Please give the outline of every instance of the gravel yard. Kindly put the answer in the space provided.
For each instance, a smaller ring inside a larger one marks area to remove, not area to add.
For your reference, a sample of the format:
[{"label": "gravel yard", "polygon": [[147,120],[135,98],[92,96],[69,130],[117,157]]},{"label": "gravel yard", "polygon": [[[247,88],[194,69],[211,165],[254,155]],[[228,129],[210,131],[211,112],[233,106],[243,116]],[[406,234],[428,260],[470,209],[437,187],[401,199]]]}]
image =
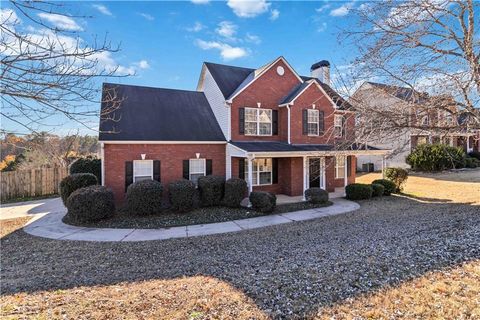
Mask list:
[{"label": "gravel yard", "polygon": [[[458,268],[465,262],[477,271],[480,263],[480,206],[471,204],[477,200],[478,183],[458,182],[462,197],[439,201],[428,201],[395,196],[361,202],[361,209],[348,214],[236,233],[174,240],[133,243],[97,243],[49,240],[30,236],[19,230],[2,237],[2,308],[7,316],[40,314],[47,318],[79,317],[112,318],[114,312],[122,312],[126,318],[139,317],[195,319],[214,318],[236,319],[269,317],[284,318],[314,317],[323,318],[338,314],[340,318],[348,318],[353,308],[361,314],[357,309],[365,308],[365,294],[385,295],[389,288],[399,288],[418,279],[437,273],[448,274],[448,270]],[[418,179],[432,179],[436,184],[429,187],[433,190],[417,196],[432,198],[446,197],[445,188],[451,188],[451,181],[420,176]],[[450,312],[453,318],[472,316],[472,311],[459,308]],[[461,282],[466,292],[476,292],[468,289],[470,284]],[[387,317],[401,317],[394,309]],[[187,288],[189,294],[178,292],[178,288]],[[446,296],[453,300],[457,295],[453,293]],[[433,314],[419,311],[418,316]],[[471,171],[475,179],[480,171]],[[428,180],[425,185],[433,184]]]}]

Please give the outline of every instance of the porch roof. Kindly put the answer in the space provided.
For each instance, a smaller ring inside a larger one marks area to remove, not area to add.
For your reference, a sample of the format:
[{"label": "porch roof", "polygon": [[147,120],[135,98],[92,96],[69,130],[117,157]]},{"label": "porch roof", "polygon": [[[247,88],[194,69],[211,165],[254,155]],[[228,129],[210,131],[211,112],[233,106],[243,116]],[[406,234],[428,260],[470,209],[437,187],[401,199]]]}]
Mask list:
[{"label": "porch roof", "polygon": [[304,152],[327,151],[389,151],[366,145],[354,143],[346,145],[318,144],[289,144],[285,142],[277,141],[248,142],[242,141],[232,141],[229,143],[247,152],[297,152],[301,153]]}]

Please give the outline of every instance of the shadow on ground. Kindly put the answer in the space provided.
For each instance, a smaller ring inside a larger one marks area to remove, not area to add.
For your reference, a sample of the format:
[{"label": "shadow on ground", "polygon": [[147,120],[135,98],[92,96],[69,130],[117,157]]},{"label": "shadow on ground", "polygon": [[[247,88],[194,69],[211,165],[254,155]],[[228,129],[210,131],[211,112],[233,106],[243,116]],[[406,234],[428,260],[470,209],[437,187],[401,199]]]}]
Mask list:
[{"label": "shadow on ground", "polygon": [[172,279],[183,276],[206,275],[228,282],[246,294],[264,311],[275,317],[304,316],[317,312],[319,308],[361,294],[417,277],[429,271],[441,269],[467,261],[480,258],[480,206],[444,203],[423,203],[410,198],[388,197],[361,203],[361,209],[348,214],[236,233],[175,240],[131,243],[103,243],[49,240],[30,236],[19,230],[2,238],[2,294],[7,295],[18,292],[65,289],[80,286],[104,285],[154,279]]}]

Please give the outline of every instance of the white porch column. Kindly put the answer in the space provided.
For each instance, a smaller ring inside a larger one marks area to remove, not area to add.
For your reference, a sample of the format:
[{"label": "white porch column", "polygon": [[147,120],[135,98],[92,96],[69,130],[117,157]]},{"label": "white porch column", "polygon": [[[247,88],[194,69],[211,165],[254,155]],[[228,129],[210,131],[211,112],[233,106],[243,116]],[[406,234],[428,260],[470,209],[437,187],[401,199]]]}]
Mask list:
[{"label": "white porch column", "polygon": [[320,159],[321,171],[321,176],[323,189],[326,190],[326,164],[325,157],[321,157]]},{"label": "white porch column", "polygon": [[253,157],[249,156],[247,159],[248,175],[248,193],[250,194],[253,190],[253,162],[252,164]]},{"label": "white porch column", "polygon": [[304,202],[306,200],[305,195],[305,191],[309,188],[307,187],[308,185],[308,159],[305,155],[303,158],[303,198],[302,198]]},{"label": "white porch column", "polygon": [[470,136],[467,135],[466,138],[466,143],[467,153],[471,151],[470,148]]},{"label": "white porch column", "polygon": [[382,179],[385,179],[385,173],[386,159],[384,155],[382,157]]},{"label": "white porch column", "polygon": [[226,179],[230,179],[232,175],[231,172],[232,171],[231,166],[231,159],[232,161],[230,154],[227,153],[226,158],[226,176],[225,174]]},{"label": "white porch column", "polygon": [[347,157],[349,156],[345,155],[344,158],[344,186],[345,188],[348,184],[348,164]]}]

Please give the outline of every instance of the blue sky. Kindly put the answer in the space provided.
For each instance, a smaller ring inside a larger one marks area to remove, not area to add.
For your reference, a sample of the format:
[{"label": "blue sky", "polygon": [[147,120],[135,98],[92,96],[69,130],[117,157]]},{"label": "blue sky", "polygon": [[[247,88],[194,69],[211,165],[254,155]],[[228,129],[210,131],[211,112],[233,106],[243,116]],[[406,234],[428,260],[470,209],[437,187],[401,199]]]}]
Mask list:
[{"label": "blue sky", "polygon": [[[107,81],[139,85],[195,90],[203,60],[207,61],[256,68],[282,55],[286,58],[299,73],[308,75],[310,65],[316,61],[327,59],[334,65],[341,68],[351,61],[355,53],[352,49],[338,43],[337,34],[341,28],[349,28],[353,22],[348,10],[350,7],[363,5],[360,1],[350,2],[329,1],[315,2],[277,2],[265,1],[243,2],[231,0],[227,2],[198,0],[189,2],[66,2],[67,13],[92,16],[92,18],[76,18],[69,21],[58,21],[45,15],[44,20],[53,25],[61,23],[78,32],[80,36],[88,42],[92,35],[102,36],[108,32],[108,39],[114,44],[120,44],[121,51],[102,58],[101,62],[110,67],[114,65],[120,66],[119,72],[136,74],[127,78],[115,79]],[[79,125],[61,120],[63,125],[54,131],[64,133],[73,131]],[[13,124],[3,121],[1,128],[25,132]],[[92,127],[96,127],[95,119],[92,119]],[[93,131],[86,132],[82,129],[84,133],[97,134]],[[55,117],[52,122],[60,120]]]}]

